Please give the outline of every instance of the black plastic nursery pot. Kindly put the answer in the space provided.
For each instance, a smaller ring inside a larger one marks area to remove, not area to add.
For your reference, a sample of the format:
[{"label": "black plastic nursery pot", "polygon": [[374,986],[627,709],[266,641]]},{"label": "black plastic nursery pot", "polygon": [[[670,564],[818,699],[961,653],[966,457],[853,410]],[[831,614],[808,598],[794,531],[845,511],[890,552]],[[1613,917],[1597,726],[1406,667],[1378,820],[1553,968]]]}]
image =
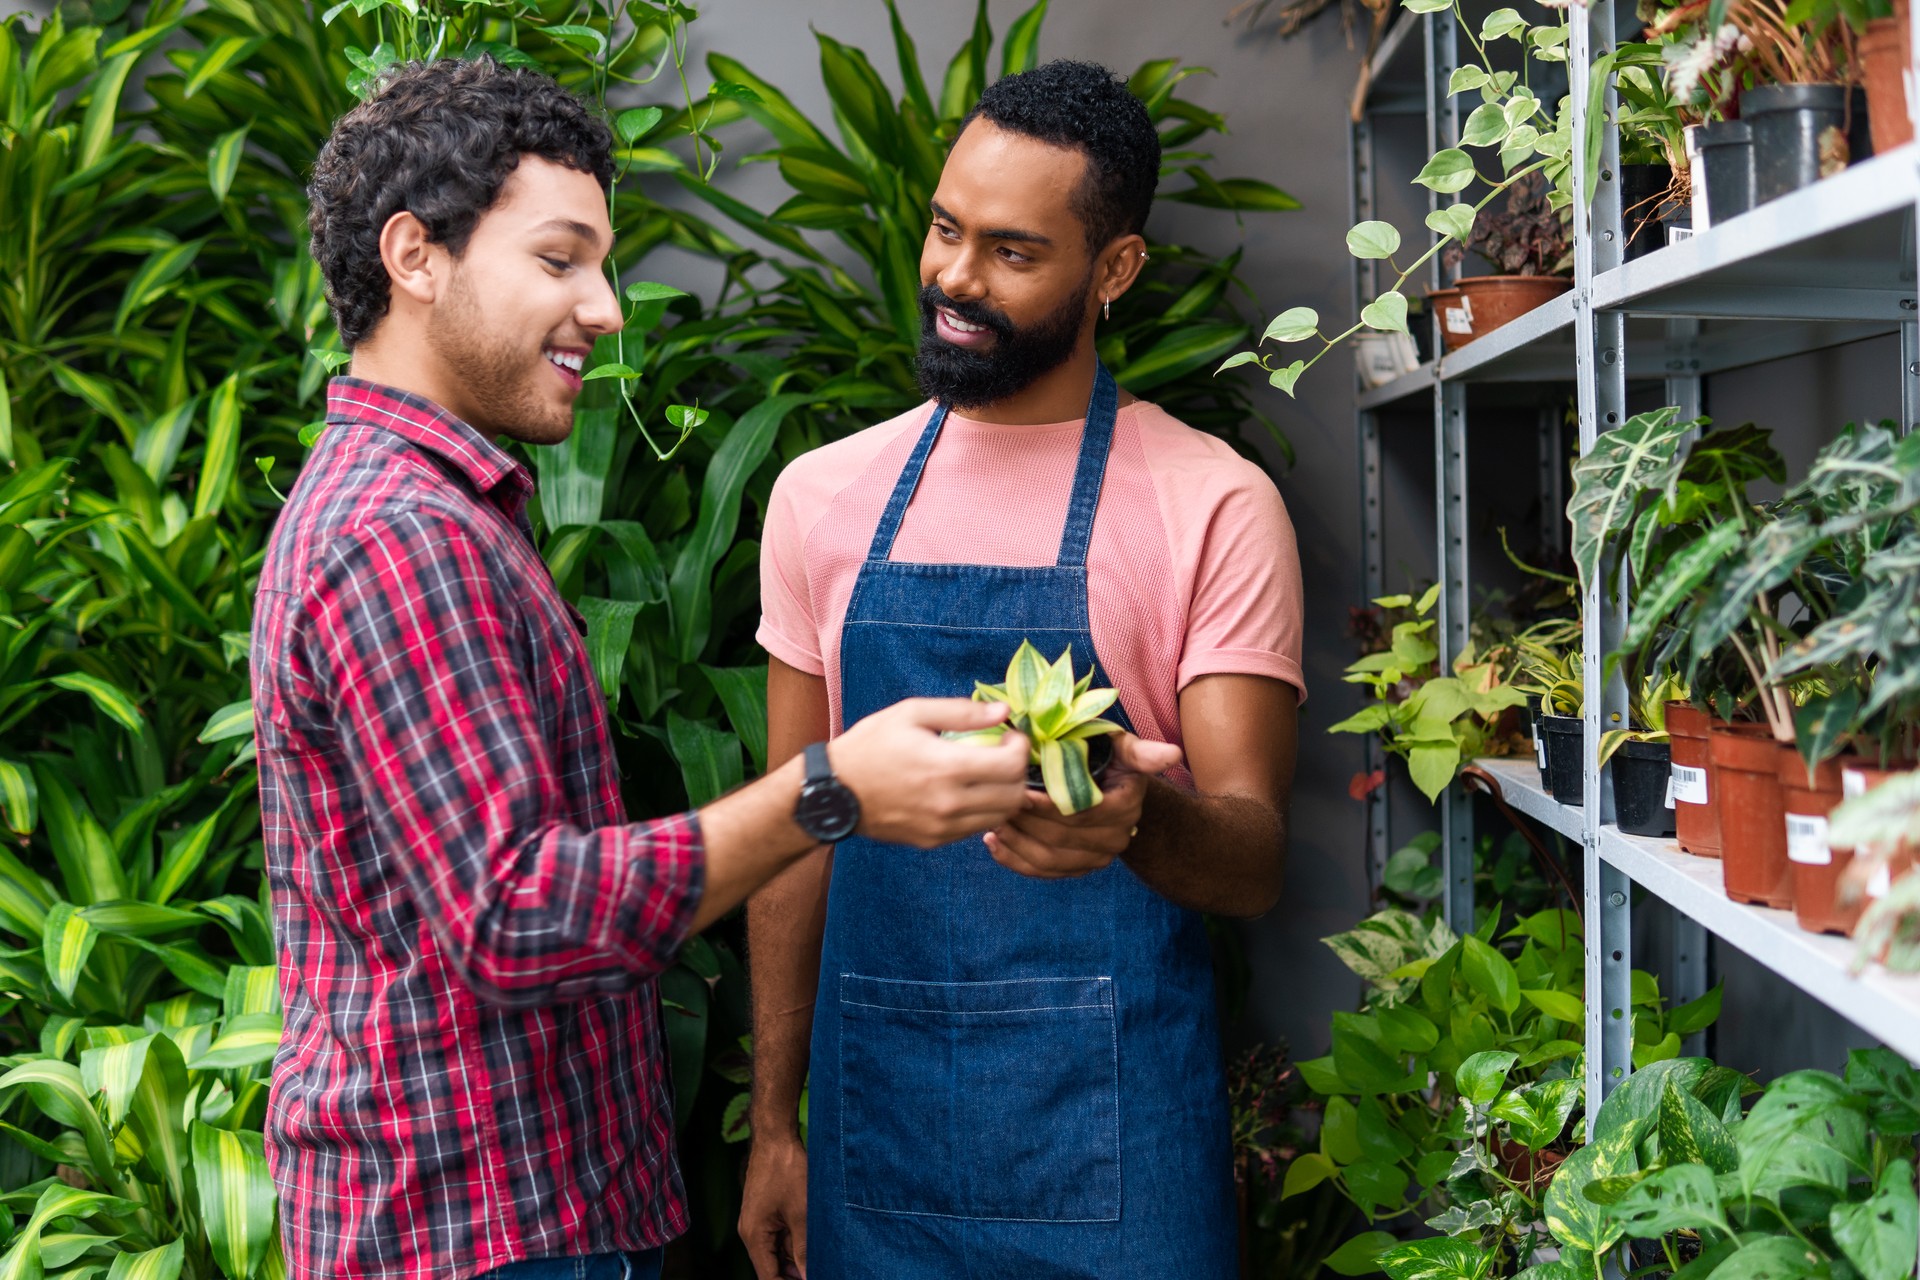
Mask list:
[{"label": "black plastic nursery pot", "polygon": [[1815,183],[1828,172],[1847,165],[1846,140],[1848,94],[1843,86],[1831,84],[1764,85],[1745,91],[1741,98],[1741,114],[1752,130],[1754,201],[1757,205]]},{"label": "black plastic nursery pot", "polygon": [[[1113,758],[1113,742],[1111,734],[1101,734],[1087,740],[1089,771],[1096,785],[1102,784]],[[1027,777],[1029,788],[1045,791],[1044,770],[1037,764],[1029,764]]]},{"label": "black plastic nursery pot", "polygon": [[1547,786],[1556,801],[1570,806],[1583,804],[1583,776],[1584,722],[1582,718],[1549,714],[1541,714],[1539,721],[1546,745],[1547,773]]},{"label": "black plastic nursery pot", "polygon": [[1744,120],[1711,122],[1696,127],[1695,144],[1700,173],[1695,183],[1695,225],[1700,228],[1721,223],[1750,210],[1755,203],[1753,138],[1751,126]]},{"label": "black plastic nursery pot", "polygon": [[1663,163],[1620,165],[1622,214],[1627,236],[1624,252],[1625,261],[1635,260],[1664,246],[1666,242],[1664,198],[1672,183],[1672,169]]},{"label": "black plastic nursery pot", "polygon": [[1675,815],[1670,788],[1671,754],[1669,744],[1630,742],[1623,743],[1610,760],[1616,822],[1621,831],[1628,834],[1658,838],[1672,837],[1675,833]]}]

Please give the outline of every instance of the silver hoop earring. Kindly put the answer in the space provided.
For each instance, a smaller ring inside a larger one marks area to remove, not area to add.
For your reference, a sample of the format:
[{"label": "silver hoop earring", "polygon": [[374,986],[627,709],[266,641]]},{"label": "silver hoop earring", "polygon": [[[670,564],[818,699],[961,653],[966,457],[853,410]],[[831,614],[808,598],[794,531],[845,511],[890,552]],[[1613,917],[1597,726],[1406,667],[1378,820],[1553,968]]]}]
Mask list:
[{"label": "silver hoop earring", "polygon": [[1110,297],[1103,297],[1103,318],[1110,320],[1110,305],[1111,301]]}]

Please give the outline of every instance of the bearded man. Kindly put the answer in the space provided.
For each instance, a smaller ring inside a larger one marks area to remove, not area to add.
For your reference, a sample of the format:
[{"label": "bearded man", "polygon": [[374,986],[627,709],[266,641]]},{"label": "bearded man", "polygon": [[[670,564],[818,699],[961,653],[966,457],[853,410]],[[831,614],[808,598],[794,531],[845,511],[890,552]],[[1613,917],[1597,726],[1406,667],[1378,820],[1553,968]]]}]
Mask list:
[{"label": "bearded man", "polygon": [[1025,739],[986,749],[938,736],[999,722],[1006,709],[918,699],[876,713],[832,745],[794,753],[766,777],[695,812],[629,822],[581,616],[560,596],[532,539],[530,471],[497,440],[544,446],[567,438],[585,357],[623,318],[607,273],[612,136],[605,123],[548,77],[482,58],[406,66],[334,126],[310,185],[312,247],[352,366],[328,387],[327,424],[277,522],[261,573],[251,657],[264,833],[286,1020],[265,1125],[289,1272],[300,1280],[441,1280],[484,1273],[514,1280],[642,1280],[659,1275],[662,1244],[687,1228],[655,978],[689,937],[818,844],[860,832],[910,846],[934,846],[1004,822],[1022,805]]},{"label": "bearded man", "polygon": [[[762,554],[762,643],[770,653],[769,745],[777,759],[826,734],[853,733],[884,705],[907,695],[959,696],[998,678],[1023,639],[1119,690],[1115,717],[1141,736],[1120,738],[1100,805],[1066,818],[1037,790],[1008,823],[923,853],[862,835],[793,864],[748,904],[755,1026],[751,1155],[740,1227],[760,1277],[1230,1277],[1236,1243],[1227,1106],[1204,913],[1258,916],[1280,896],[1300,681],[1300,573],[1291,526],[1272,480],[1229,448],[1118,388],[1095,352],[1100,323],[1139,275],[1161,154],[1151,118],[1118,77],[1092,64],[1057,61],[992,85],[958,132],[931,203],[921,268],[924,321],[918,368],[928,404],[792,462],[775,485]],[[805,1144],[799,1130],[801,1087],[810,1080]]]}]

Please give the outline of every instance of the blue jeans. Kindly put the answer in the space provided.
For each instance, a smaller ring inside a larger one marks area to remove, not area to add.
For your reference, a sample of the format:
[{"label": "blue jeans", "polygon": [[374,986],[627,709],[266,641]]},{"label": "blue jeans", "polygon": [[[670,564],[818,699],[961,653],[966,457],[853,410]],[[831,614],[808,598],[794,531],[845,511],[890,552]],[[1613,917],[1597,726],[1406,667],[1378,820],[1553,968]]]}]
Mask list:
[{"label": "blue jeans", "polygon": [[544,1258],[521,1261],[488,1272],[479,1280],[658,1280],[661,1272],[663,1250],[656,1248],[644,1252],[622,1253],[617,1252],[583,1256]]}]

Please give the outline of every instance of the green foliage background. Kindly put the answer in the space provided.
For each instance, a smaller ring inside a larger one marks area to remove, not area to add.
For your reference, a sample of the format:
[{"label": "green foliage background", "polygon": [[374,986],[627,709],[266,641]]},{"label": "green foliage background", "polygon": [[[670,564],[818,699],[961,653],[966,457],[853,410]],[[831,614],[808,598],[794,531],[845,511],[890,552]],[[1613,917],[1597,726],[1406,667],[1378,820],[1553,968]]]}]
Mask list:
[{"label": "green foliage background", "polygon": [[[912,405],[918,244],[944,144],[988,77],[994,41],[984,12],[933,94],[904,24],[892,14],[898,100],[860,49],[819,37],[833,131],[810,122],[777,87],[718,53],[706,97],[687,88],[685,7],[674,0],[436,4],[354,0],[325,11],[294,0],[73,0],[52,17],[0,23],[0,703],[0,1277],[283,1275],[260,1131],[280,1023],[257,811],[245,648],[265,534],[320,418],[323,379],[341,356],[305,239],[303,179],[332,121],[396,59],[478,51],[548,69],[577,91],[617,105],[621,176],[612,203],[622,278],[663,243],[723,262],[727,285],[708,304],[665,288],[641,289],[624,334],[594,354],[609,375],[589,382],[567,445],[527,452],[541,484],[537,528],[555,579],[586,615],[635,815],[701,804],[765,765],[764,660],[752,643],[760,514],[777,469],[792,456]],[[694,942],[662,984],[696,1230],[684,1247],[699,1274],[738,1274],[737,1187],[746,1006],[736,921]],[[1102,353],[1129,387],[1230,438],[1257,420],[1239,382],[1209,376],[1222,353],[1249,340],[1232,256],[1156,244],[1150,271],[1103,331]],[[1251,215],[1295,206],[1266,183],[1212,176],[1203,141],[1225,123],[1177,94],[1192,69],[1162,58],[1132,76],[1167,140],[1170,198]],[[734,202],[705,181],[748,118],[765,126],[793,198],[769,214]],[[1045,3],[1016,21],[997,51],[1000,71],[1032,65]],[[701,417],[669,463],[644,446]],[[677,183],[705,202],[693,213],[656,199]]]}]

